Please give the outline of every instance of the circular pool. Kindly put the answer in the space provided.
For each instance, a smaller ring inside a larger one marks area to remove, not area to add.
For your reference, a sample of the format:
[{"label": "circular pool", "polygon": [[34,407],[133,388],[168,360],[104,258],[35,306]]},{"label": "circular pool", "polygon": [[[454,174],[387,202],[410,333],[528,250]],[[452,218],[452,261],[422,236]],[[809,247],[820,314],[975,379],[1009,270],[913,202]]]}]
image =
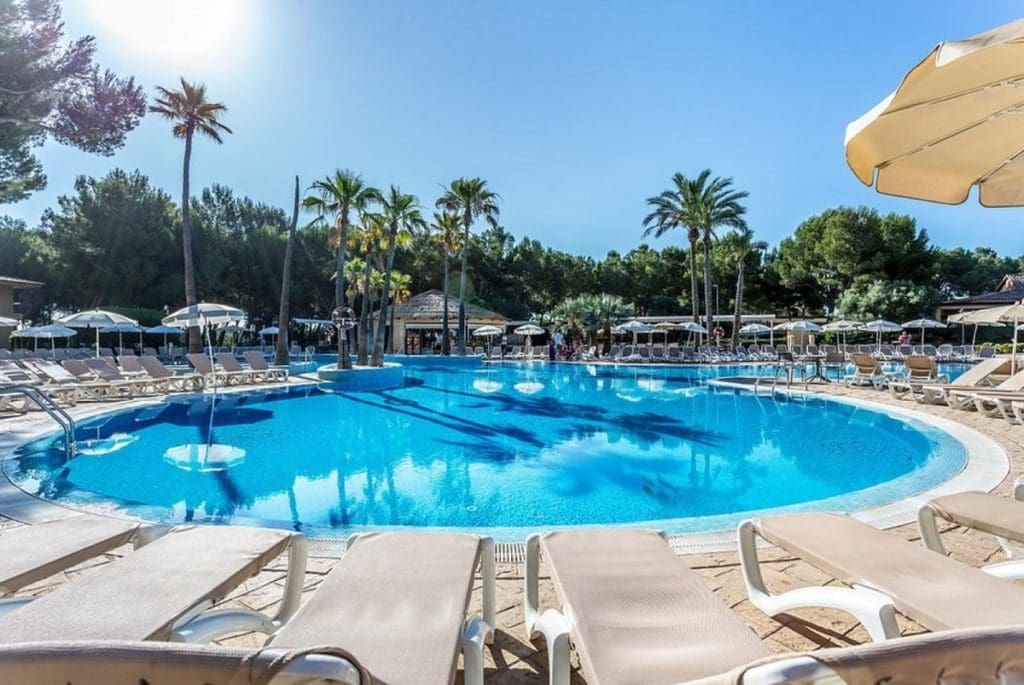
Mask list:
[{"label": "circular pool", "polygon": [[474,530],[512,541],[531,531],[578,525],[643,524],[676,533],[727,529],[753,512],[823,509],[854,510],[883,505],[936,486],[962,470],[968,458],[962,442],[932,424],[853,403],[815,398],[768,398],[708,386],[709,379],[745,372],[741,367],[630,367],[605,365],[448,363],[441,359],[405,366],[403,386],[383,391],[304,386],[279,390],[180,397],[106,414],[78,424],[79,454],[66,464],[56,434],[23,445],[3,463],[6,475],[26,492],[74,506],[98,505],[150,520],[259,523],[297,529],[319,537],[343,537],[358,530],[405,526]]}]

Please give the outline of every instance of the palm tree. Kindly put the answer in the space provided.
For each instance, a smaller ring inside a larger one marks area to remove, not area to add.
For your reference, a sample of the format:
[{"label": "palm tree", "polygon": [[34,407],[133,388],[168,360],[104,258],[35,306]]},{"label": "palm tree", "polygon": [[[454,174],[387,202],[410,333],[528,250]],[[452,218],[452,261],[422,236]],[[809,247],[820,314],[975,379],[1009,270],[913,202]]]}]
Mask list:
[{"label": "palm tree", "polygon": [[[172,129],[173,137],[185,139],[182,185],[182,234],[186,306],[195,305],[198,299],[194,268],[190,208],[190,168],[193,138],[197,132],[213,140],[219,144],[223,142],[222,133],[232,133],[231,129],[218,119],[227,109],[223,103],[208,101],[205,85],[187,82],[182,76],[180,80],[181,90],[173,90],[157,86],[160,95],[149,110],[174,122]],[[190,352],[198,352],[203,347],[198,327],[190,327],[188,335]]]},{"label": "palm tree", "polygon": [[602,347],[602,356],[607,355],[610,350],[611,342],[611,329],[617,323],[633,315],[634,311],[633,307],[620,297],[616,295],[604,293],[588,296],[588,308],[592,311],[592,315],[598,327],[603,330],[604,340]]},{"label": "palm tree", "polygon": [[298,221],[300,201],[300,194],[299,177],[295,176],[293,215],[288,234],[283,264],[278,323],[278,334],[275,357],[275,365],[286,365],[289,360],[289,344],[288,333],[290,314],[290,298],[291,272],[295,237]]},{"label": "palm tree", "polygon": [[[379,201],[380,193],[377,189],[367,186],[359,174],[347,169],[336,171],[333,176],[314,182],[310,189],[314,193],[303,200],[303,205],[310,211],[318,213],[314,223],[333,224],[330,236],[331,243],[336,252],[335,291],[335,309],[345,306],[345,256],[350,225],[350,216],[353,211],[361,213],[373,202]],[[348,332],[339,331],[337,369],[351,369],[351,362],[347,346]]]},{"label": "palm tree", "polygon": [[652,234],[656,237],[661,237],[670,230],[685,229],[689,243],[690,280],[693,323],[699,323],[700,316],[699,295],[697,269],[697,248],[700,237],[700,229],[690,212],[691,208],[688,199],[689,182],[682,173],[675,173],[672,178],[673,188],[655,196],[649,197],[646,201],[652,210],[643,221],[645,228],[642,236],[646,237]]},{"label": "palm tree", "polygon": [[426,229],[426,223],[421,214],[417,198],[413,195],[403,194],[397,186],[391,186],[389,191],[380,201],[383,217],[388,229],[385,250],[385,258],[384,279],[380,304],[379,318],[370,364],[382,367],[384,353],[388,308],[395,253],[398,245],[400,231],[410,233],[418,229]]},{"label": "palm tree", "polygon": [[372,297],[373,263],[379,256],[381,239],[386,230],[384,218],[380,213],[363,212],[360,216],[360,227],[350,234],[350,240],[357,245],[363,255],[363,276],[359,290],[363,296],[358,327],[357,364],[364,366],[369,363],[370,347],[370,314],[372,306]]},{"label": "palm tree", "polygon": [[734,190],[732,178],[711,177],[711,169],[705,169],[694,179],[688,182],[687,203],[690,207],[689,212],[700,230],[703,244],[705,303],[710,328],[712,324],[711,311],[712,281],[711,248],[716,228],[720,226],[730,226],[738,229],[745,226],[744,216],[747,209],[739,202],[750,194],[745,191]]},{"label": "palm tree", "polygon": [[739,330],[741,326],[741,318],[744,290],[744,285],[746,262],[751,254],[759,254],[767,249],[767,242],[753,240],[753,232],[745,224],[736,228],[731,247],[736,264],[737,273],[732,336],[732,344],[735,349],[739,341]]},{"label": "palm tree", "polygon": [[468,257],[470,229],[476,219],[482,217],[492,226],[497,226],[497,219],[500,212],[498,205],[500,198],[497,194],[487,188],[487,182],[479,178],[457,178],[450,183],[442,197],[435,202],[438,208],[460,214],[464,233],[462,248],[459,300],[459,317],[457,347],[458,354],[464,356],[466,352],[466,322],[465,291],[468,266]]},{"label": "palm tree", "polygon": [[391,282],[391,289],[393,304],[390,308],[390,321],[389,325],[393,337],[395,329],[395,311],[398,305],[402,304],[410,297],[411,293],[410,287],[412,279],[410,275],[395,271],[392,275]]},{"label": "palm tree", "polygon": [[442,316],[442,328],[443,332],[442,345],[442,355],[446,356],[450,355],[449,332],[449,316],[448,309],[450,258],[459,251],[461,244],[461,231],[460,220],[457,214],[446,212],[434,213],[434,222],[432,226],[436,231],[436,240],[440,244],[443,255],[443,289],[444,306]]}]

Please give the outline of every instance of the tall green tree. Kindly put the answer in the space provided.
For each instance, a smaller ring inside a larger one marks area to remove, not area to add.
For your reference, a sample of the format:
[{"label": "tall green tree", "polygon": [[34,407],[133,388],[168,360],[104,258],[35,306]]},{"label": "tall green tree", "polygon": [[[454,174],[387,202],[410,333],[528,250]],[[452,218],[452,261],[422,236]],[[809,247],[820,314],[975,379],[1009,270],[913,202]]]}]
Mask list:
[{"label": "tall green tree", "polygon": [[46,179],[39,161],[31,151],[48,139],[92,153],[109,156],[123,145],[126,135],[137,126],[146,109],[145,94],[132,78],[121,78],[95,64],[95,39],[88,35],[65,44],[60,5],[57,0],[2,0],[0,4],[0,204],[21,200],[36,190],[45,187]]},{"label": "tall green tree", "polygon": [[459,178],[452,181],[447,187],[442,197],[437,200],[437,207],[461,215],[464,233],[460,282],[459,324],[458,328],[457,349],[458,354],[464,356],[466,352],[466,314],[465,301],[466,279],[468,268],[468,254],[470,230],[475,220],[481,217],[496,228],[500,209],[498,205],[500,198],[496,193],[487,188],[487,182],[479,178]]},{"label": "tall green tree", "polygon": [[[175,137],[183,139],[185,146],[183,161],[181,210],[182,218],[182,237],[186,304],[190,306],[196,304],[198,300],[194,269],[190,208],[190,169],[193,139],[197,133],[220,144],[224,141],[221,134],[233,132],[219,118],[228,110],[223,103],[210,101],[207,97],[206,88],[201,84],[187,82],[184,78],[180,78],[180,90],[157,87],[160,95],[150,108],[151,112],[158,114],[173,122],[172,132]],[[189,350],[197,353],[203,347],[198,327],[190,327],[189,332]]]},{"label": "tall green tree", "polygon": [[685,230],[689,246],[690,280],[692,319],[694,323],[699,323],[700,315],[697,258],[697,248],[702,233],[697,217],[692,214],[694,208],[690,193],[691,187],[690,181],[681,173],[675,173],[672,178],[672,188],[647,199],[647,204],[652,210],[644,219],[644,237],[652,235],[660,237],[673,230]]},{"label": "tall green tree", "polygon": [[596,325],[603,330],[602,356],[607,355],[610,350],[612,335],[611,331],[612,327],[633,315],[635,310],[624,300],[618,296],[605,293],[587,296],[584,307],[591,312]]},{"label": "tall green tree", "polygon": [[300,204],[300,191],[299,178],[296,174],[292,218],[289,229],[282,271],[282,280],[278,318],[278,333],[274,364],[285,365],[289,362],[289,339],[291,280],[291,274],[295,237],[297,228]]},{"label": "tall green tree", "polygon": [[426,222],[422,216],[416,196],[402,193],[398,187],[392,185],[388,192],[380,199],[381,213],[387,226],[387,233],[384,251],[385,257],[384,279],[380,304],[379,318],[370,363],[375,366],[382,366],[385,346],[386,329],[392,281],[395,252],[399,243],[399,234],[404,231],[409,233],[426,228]]},{"label": "tall green tree", "polygon": [[442,355],[446,356],[450,355],[449,328],[449,315],[448,308],[450,265],[451,257],[458,253],[462,245],[462,236],[459,216],[451,212],[434,213],[434,219],[432,227],[435,231],[435,237],[442,250],[443,267],[442,288],[444,299],[444,306],[442,316],[443,339],[442,344]]},{"label": "tall green tree", "polygon": [[[310,189],[313,193],[304,199],[303,204],[309,210],[317,213],[316,221],[334,225],[330,237],[336,253],[335,288],[335,308],[342,308],[345,302],[345,279],[344,268],[351,214],[364,212],[371,204],[380,200],[381,194],[377,189],[367,185],[359,174],[346,169],[336,171],[334,175],[314,183]],[[351,361],[347,346],[348,334],[342,331],[338,337],[338,369],[351,369]]]},{"label": "tall green tree", "polygon": [[735,229],[723,242],[726,247],[726,251],[736,270],[736,280],[734,302],[734,310],[732,332],[732,344],[734,348],[739,342],[740,329],[742,325],[742,317],[745,289],[745,276],[749,261],[753,258],[759,263],[761,254],[767,247],[766,242],[753,240],[753,231],[744,225]]},{"label": "tall green tree", "polygon": [[703,247],[704,271],[705,308],[708,313],[709,328],[712,324],[712,275],[711,252],[716,230],[720,227],[740,228],[745,226],[744,216],[747,208],[740,202],[749,195],[746,191],[734,190],[732,178],[711,177],[711,169],[705,169],[695,178],[688,182],[686,196],[691,215],[700,230]]}]

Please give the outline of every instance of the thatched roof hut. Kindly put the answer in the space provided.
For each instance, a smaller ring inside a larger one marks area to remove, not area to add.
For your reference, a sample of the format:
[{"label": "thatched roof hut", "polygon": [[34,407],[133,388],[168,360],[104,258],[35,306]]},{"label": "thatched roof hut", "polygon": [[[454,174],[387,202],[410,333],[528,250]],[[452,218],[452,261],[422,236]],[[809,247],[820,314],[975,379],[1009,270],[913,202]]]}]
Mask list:
[{"label": "thatched roof hut", "polygon": [[[426,345],[425,333],[432,335],[442,329],[442,322],[445,305],[445,298],[443,292],[435,288],[415,295],[393,309],[394,330],[390,338],[390,347],[392,352],[416,353]],[[466,303],[467,322],[469,330],[484,325],[495,325],[504,327],[509,319],[501,314],[470,303]],[[450,330],[457,330],[458,322],[459,302],[456,297],[448,296],[447,303]]]}]

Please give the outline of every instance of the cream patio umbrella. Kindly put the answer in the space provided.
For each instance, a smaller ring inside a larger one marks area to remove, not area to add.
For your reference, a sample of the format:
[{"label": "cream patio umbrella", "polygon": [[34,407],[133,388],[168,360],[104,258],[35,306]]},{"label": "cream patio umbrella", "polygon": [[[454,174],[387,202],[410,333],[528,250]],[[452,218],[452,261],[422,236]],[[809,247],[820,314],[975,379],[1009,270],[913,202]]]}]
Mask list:
[{"label": "cream patio umbrella", "polygon": [[924,344],[924,333],[925,329],[943,329],[947,328],[947,325],[941,322],[932,319],[924,318],[920,318],[912,321],[904,322],[902,325],[904,329],[920,329],[921,340],[921,344]]},{"label": "cream patio umbrella", "polygon": [[1024,54],[1024,18],[963,40],[941,42],[904,76],[899,88],[846,128],[846,161],[856,176],[866,185],[873,185],[881,193],[956,205],[966,201],[972,186],[978,186],[980,203],[991,208],[1024,205]]},{"label": "cream patio umbrella", "polygon": [[956,315],[957,322],[990,325],[1003,325],[1010,323],[1014,326],[1013,345],[1011,355],[1011,374],[1016,373],[1016,352],[1018,340],[1018,328],[1024,320],[1024,303],[1019,302],[1013,304],[977,310]]},{"label": "cream patio umbrella", "polygon": [[631,320],[620,325],[618,330],[625,332],[631,332],[633,335],[633,345],[637,345],[637,333],[646,333],[651,334],[653,330],[652,326],[638,320]]},{"label": "cream patio umbrella", "polygon": [[528,347],[532,347],[532,335],[540,335],[545,333],[545,329],[533,323],[526,323],[514,329],[513,334],[526,335],[526,341],[525,345]]},{"label": "cream patio umbrella", "polygon": [[98,309],[92,309],[79,312],[60,319],[57,323],[73,328],[79,327],[96,329],[95,338],[95,352],[97,359],[99,355],[99,338],[100,328],[122,325],[138,326],[138,321],[116,313]]}]

